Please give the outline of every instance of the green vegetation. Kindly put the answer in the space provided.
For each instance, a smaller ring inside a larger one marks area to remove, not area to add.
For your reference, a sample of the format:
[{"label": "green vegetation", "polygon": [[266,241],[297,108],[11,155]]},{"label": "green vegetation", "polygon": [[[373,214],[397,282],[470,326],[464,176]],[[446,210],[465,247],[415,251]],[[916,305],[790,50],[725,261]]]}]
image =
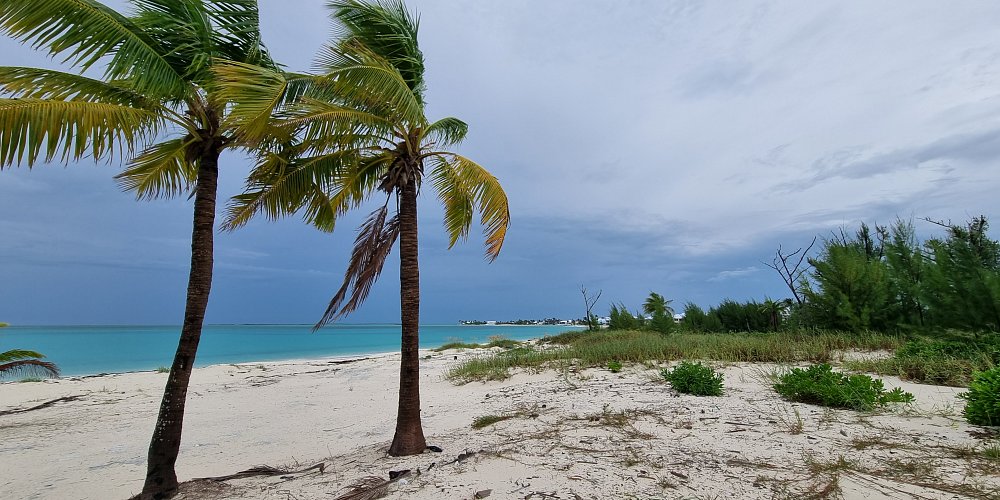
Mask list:
[{"label": "green vegetation", "polygon": [[511,419],[515,417],[515,415],[483,415],[474,419],[471,425],[472,429],[481,429],[498,422]]},{"label": "green vegetation", "polygon": [[958,396],[966,400],[964,414],[968,422],[975,425],[992,426],[1000,426],[1000,366],[990,370],[976,373],[968,391]]},{"label": "green vegetation", "polygon": [[158,373],[169,373],[170,370],[171,369],[165,366],[161,366],[157,368],[156,368],[155,372]]},{"label": "green vegetation", "polygon": [[420,454],[426,449],[420,416],[419,387],[419,325],[418,190],[433,191],[441,204],[450,247],[467,238],[474,220],[482,225],[488,261],[496,259],[501,251],[510,217],[507,197],[496,177],[472,159],[451,151],[467,137],[468,124],[451,116],[431,121],[426,114],[424,57],[418,45],[418,18],[400,1],[333,0],[327,3],[335,23],[335,39],[323,47],[316,66],[321,75],[295,75],[265,65],[224,64],[217,71],[221,100],[232,102],[231,114],[240,131],[236,135],[271,147],[248,177],[246,190],[231,203],[226,227],[243,227],[257,213],[272,219],[298,214],[321,230],[332,231],[339,220],[369,199],[377,208],[361,223],[342,283],[315,327],[320,327],[353,312],[363,304],[398,241],[401,306],[401,371],[396,432],[388,451],[393,456]]},{"label": "green vegetation", "polygon": [[795,362],[800,361],[823,362],[831,360],[836,352],[849,349],[873,350],[893,349],[902,344],[903,339],[896,336],[873,334],[850,334],[830,332],[798,333],[712,334],[679,333],[671,335],[664,335],[651,331],[605,331],[572,331],[543,339],[539,348],[523,346],[493,355],[468,360],[450,370],[446,376],[456,383],[507,379],[514,368],[541,369],[547,366],[564,367],[572,363],[588,367],[606,367],[612,361],[622,363],[664,362],[683,359],[696,359],[732,362]]},{"label": "green vegetation", "polygon": [[779,376],[773,387],[777,393],[787,400],[831,407],[858,410],[868,410],[894,402],[913,402],[913,395],[898,388],[889,391],[885,391],[882,381],[861,374],[845,374],[834,372],[829,364],[824,363],[811,366],[805,369],[795,368]]},{"label": "green vegetation", "polygon": [[10,326],[9,323],[4,322],[0,322],[0,328],[5,328]]},{"label": "green vegetation", "polygon": [[523,343],[515,340],[505,338],[501,336],[495,336],[490,338],[490,342],[483,344],[459,342],[450,342],[431,350],[436,352],[440,352],[451,349],[479,349],[494,348],[511,349],[519,346]]},{"label": "green vegetation", "polygon": [[844,233],[824,242],[822,253],[808,262],[814,267],[810,282],[803,283],[805,303],[799,312],[802,323],[810,326],[850,331],[874,330],[897,331],[958,329],[975,332],[1000,330],[1000,244],[987,237],[989,225],[985,216],[973,217],[965,226],[939,222],[947,231],[945,238],[934,238],[922,243],[917,241],[913,223],[899,220],[889,227],[862,225],[854,235]]},{"label": "green vegetation", "polygon": [[845,362],[845,368],[856,371],[864,371],[897,376],[901,378],[921,383],[962,387],[968,386],[975,372],[988,370],[1000,364],[1000,335],[965,336],[957,335],[949,340],[921,338],[908,341],[889,358],[869,360],[856,360]]},{"label": "green vegetation", "polygon": [[614,373],[620,373],[623,367],[622,363],[616,360],[610,360],[607,365],[608,370]]},{"label": "green vegetation", "polygon": [[712,368],[696,362],[684,361],[672,369],[664,369],[661,373],[674,389],[681,393],[699,396],[721,396],[723,392],[723,375],[715,372]]},{"label": "green vegetation", "polygon": [[[31,377],[33,379],[40,379],[41,376],[46,376],[57,377],[59,374],[59,369],[54,363],[42,360],[46,357],[42,354],[34,351],[14,349],[4,352],[0,352],[0,378],[11,376]],[[22,378],[22,381],[29,380],[26,378]]]}]

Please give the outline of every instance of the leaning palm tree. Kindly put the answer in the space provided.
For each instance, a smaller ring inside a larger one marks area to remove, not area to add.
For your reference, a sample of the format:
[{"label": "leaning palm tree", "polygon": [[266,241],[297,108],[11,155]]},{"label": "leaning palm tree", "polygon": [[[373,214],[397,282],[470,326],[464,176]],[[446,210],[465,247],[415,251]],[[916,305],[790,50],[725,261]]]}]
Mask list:
[{"label": "leaning palm tree", "polygon": [[0,377],[11,375],[36,375],[57,377],[59,374],[59,368],[52,362],[42,361],[45,356],[35,351],[23,350],[19,350],[15,349],[4,352],[0,352]]},{"label": "leaning palm tree", "polygon": [[[334,295],[317,328],[357,310],[367,296],[398,239],[400,256],[401,348],[400,382],[396,431],[388,452],[395,456],[421,453],[426,447],[420,418],[418,342],[419,338],[418,195],[425,179],[429,180],[444,208],[450,246],[467,236],[477,210],[484,229],[487,258],[492,262],[501,250],[509,220],[508,201],[497,179],[477,163],[445,148],[458,144],[466,136],[468,125],[453,117],[430,122],[424,115],[424,60],[417,43],[417,22],[400,1],[386,0],[368,3],[352,0],[337,0],[328,3],[338,24],[338,39],[324,50],[318,62],[322,72],[303,85],[301,75],[294,81],[281,72],[239,63],[218,68],[225,98],[237,104],[230,116],[248,140],[268,141],[274,146],[250,175],[246,192],[236,197],[229,210],[228,227],[237,228],[259,213],[272,219],[301,211],[308,222],[331,231],[339,217],[368,200],[378,204],[359,230],[342,286]],[[274,138],[267,124],[277,114],[286,133]]]},{"label": "leaning palm tree", "polygon": [[[194,212],[191,265],[182,330],[149,449],[148,467],[142,498],[167,498],[178,489],[174,466],[179,448],[187,389],[199,341],[212,282],[214,225],[220,152],[246,144],[223,125],[227,106],[214,90],[213,64],[223,59],[274,67],[259,37],[257,0],[132,0],[133,14],[126,16],[94,0],[3,0],[0,4],[0,28],[15,39],[63,57],[76,72],[17,67],[0,67],[0,86],[9,99],[0,99],[0,168],[58,160],[67,162],[89,156],[98,161],[129,157],[128,168],[117,177],[125,189],[134,191],[140,199],[173,196],[194,189]],[[87,70],[104,64],[103,78],[86,77]]]}]

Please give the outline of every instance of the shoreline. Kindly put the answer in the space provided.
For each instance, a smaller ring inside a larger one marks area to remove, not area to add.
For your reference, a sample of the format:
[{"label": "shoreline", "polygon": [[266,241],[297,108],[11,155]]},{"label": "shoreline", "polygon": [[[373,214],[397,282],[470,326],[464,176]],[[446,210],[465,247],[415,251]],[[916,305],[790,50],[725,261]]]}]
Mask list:
[{"label": "shoreline", "polygon": [[[836,463],[839,457],[871,473],[842,473],[839,483],[845,498],[899,498],[893,490],[942,499],[941,491],[907,484],[905,476],[880,476],[889,464],[934,463],[956,472],[939,479],[954,487],[977,481],[1000,489],[1000,475],[966,470],[957,452],[979,443],[961,417],[960,389],[914,384],[883,376],[887,388],[900,387],[917,395],[917,403],[870,414],[784,402],[760,378],[777,364],[723,364],[726,395],[714,399],[679,395],[645,366],[631,365],[616,374],[600,368],[518,372],[509,380],[454,385],[443,377],[456,364],[490,351],[477,349],[435,351],[420,349],[422,418],[427,441],[444,452],[397,458],[384,456],[395,426],[399,353],[355,359],[319,359],[198,367],[192,376],[177,472],[180,481],[228,475],[262,465],[300,470],[323,461],[326,470],[275,477],[256,477],[222,482],[201,481],[184,484],[181,498],[196,500],[302,498],[325,498],[367,476],[387,477],[388,470],[424,471],[391,485],[388,498],[436,499],[471,498],[477,491],[492,490],[491,498],[522,498],[533,493],[557,494],[561,498],[683,497],[693,495],[771,499],[783,487],[794,497],[833,477],[809,472],[817,464]],[[0,498],[47,499],[51,498],[124,499],[141,490],[148,444],[162,392],[163,373],[136,372],[83,379],[0,385],[1,409],[30,407],[59,397],[79,396],[35,411],[0,416],[0,467],[8,472],[0,480]],[[474,419],[491,414],[505,419],[478,430],[470,427]],[[884,496],[865,496],[874,488]]]}]

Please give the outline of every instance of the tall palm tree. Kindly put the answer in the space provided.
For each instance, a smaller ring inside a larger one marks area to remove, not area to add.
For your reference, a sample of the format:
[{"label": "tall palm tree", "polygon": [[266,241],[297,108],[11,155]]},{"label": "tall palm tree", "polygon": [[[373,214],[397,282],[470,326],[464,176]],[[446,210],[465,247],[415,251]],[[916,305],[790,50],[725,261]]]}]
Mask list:
[{"label": "tall palm tree", "polygon": [[272,115],[280,117],[287,134],[270,140],[277,148],[265,155],[249,177],[247,190],[230,207],[227,227],[238,228],[259,212],[271,219],[302,211],[307,222],[331,231],[339,217],[373,197],[379,205],[360,227],[342,286],[336,292],[317,327],[347,315],[361,305],[382,270],[384,262],[398,239],[400,256],[401,342],[400,382],[396,431],[388,453],[395,456],[422,453],[426,447],[420,417],[419,380],[419,289],[417,199],[425,178],[430,181],[444,207],[446,228],[452,245],[467,236],[476,211],[484,228],[487,260],[493,261],[500,253],[509,221],[507,197],[496,178],[474,161],[446,149],[462,141],[469,127],[462,121],[452,117],[430,122],[424,114],[424,64],[417,42],[418,23],[399,0],[368,1],[338,0],[328,2],[338,26],[338,37],[318,58],[323,74],[305,79],[242,63],[218,67],[223,95],[236,105],[230,116],[246,137],[264,141],[271,133],[265,127]]},{"label": "tall palm tree", "polygon": [[[223,125],[227,104],[217,95],[212,67],[223,59],[274,67],[261,42],[256,0],[131,0],[133,11],[128,17],[94,0],[3,0],[0,4],[0,28],[13,38],[62,57],[77,73],[18,67],[0,67],[0,87],[13,98],[0,99],[0,169],[24,162],[30,169],[37,161],[68,161],[90,156],[99,161],[119,157],[130,158],[127,169],[118,176],[121,185],[141,198],[170,197],[194,189],[194,215],[191,265],[182,330],[151,442],[143,498],[168,498],[178,488],[174,466],[179,450],[187,388],[196,354],[212,282],[214,226],[219,158],[223,150],[247,144]],[[84,76],[87,69],[104,64],[104,77],[97,79]]]},{"label": "tall palm tree", "polygon": [[59,374],[59,368],[52,362],[42,361],[45,356],[35,351],[23,350],[19,350],[15,349],[4,352],[0,352],[0,377],[8,375],[40,375],[57,377]]}]

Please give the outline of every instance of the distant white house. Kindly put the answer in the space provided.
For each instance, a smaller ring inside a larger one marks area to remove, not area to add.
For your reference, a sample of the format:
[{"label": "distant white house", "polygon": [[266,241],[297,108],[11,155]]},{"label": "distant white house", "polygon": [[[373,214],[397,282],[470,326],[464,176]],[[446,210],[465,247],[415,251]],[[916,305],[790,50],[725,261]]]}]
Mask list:
[{"label": "distant white house", "polygon": [[676,313],[673,315],[673,319],[675,323],[680,323],[682,322],[684,318],[684,314],[682,313]]}]

